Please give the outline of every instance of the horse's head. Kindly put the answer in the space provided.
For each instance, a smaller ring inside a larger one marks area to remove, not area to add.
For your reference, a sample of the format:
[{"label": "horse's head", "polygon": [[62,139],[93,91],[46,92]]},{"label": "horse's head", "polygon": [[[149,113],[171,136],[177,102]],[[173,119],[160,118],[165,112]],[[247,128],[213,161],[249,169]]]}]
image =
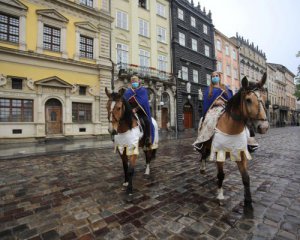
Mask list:
[{"label": "horse's head", "polygon": [[125,110],[125,106],[123,96],[124,90],[120,90],[122,91],[118,92],[119,93],[113,92],[111,94],[107,88],[105,88],[106,95],[108,96],[108,101],[106,106],[108,114],[109,128],[108,130],[110,134],[116,134],[120,122],[123,117]]},{"label": "horse's head", "polygon": [[269,123],[267,117],[266,105],[267,97],[267,93],[263,87],[266,81],[267,77],[266,73],[265,73],[260,81],[256,83],[249,82],[245,76],[242,80],[241,100],[244,118],[248,120],[248,122],[253,126],[255,131],[261,134],[266,133],[269,127]]}]

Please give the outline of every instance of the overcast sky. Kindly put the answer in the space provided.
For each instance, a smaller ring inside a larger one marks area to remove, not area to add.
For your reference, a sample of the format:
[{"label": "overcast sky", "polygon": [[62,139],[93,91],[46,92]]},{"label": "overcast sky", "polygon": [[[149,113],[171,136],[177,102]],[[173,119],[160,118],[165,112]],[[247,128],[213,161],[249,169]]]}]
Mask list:
[{"label": "overcast sky", "polygon": [[[213,23],[216,28],[228,37],[235,36],[237,31],[242,36],[252,42],[266,53],[267,62],[282,64],[295,74],[297,74],[297,69],[300,64],[300,56],[298,59],[296,55],[300,49],[300,0],[200,0],[201,9],[206,8],[206,12],[211,9],[212,15]],[[199,0],[194,0],[196,6]]]}]

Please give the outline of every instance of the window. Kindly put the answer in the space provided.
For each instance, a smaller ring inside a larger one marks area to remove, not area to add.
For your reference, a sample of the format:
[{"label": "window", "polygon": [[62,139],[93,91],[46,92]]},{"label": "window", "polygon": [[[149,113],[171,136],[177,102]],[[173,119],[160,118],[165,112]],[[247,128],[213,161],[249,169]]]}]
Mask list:
[{"label": "window", "polygon": [[12,99],[0,98],[0,122],[32,122],[33,120],[33,100],[19,99]]},{"label": "window", "polygon": [[90,122],[91,120],[92,104],[90,103],[83,103],[73,102],[72,105],[72,121],[75,122]]},{"label": "window", "polygon": [[221,42],[218,38],[217,43],[217,50],[221,51],[222,49]]},{"label": "window", "polygon": [[192,39],[192,49],[195,51],[197,51],[197,40],[196,39]]},{"label": "window", "polygon": [[191,16],[191,26],[196,27],[196,19],[195,18]]},{"label": "window", "polygon": [[139,34],[143,36],[148,37],[149,35],[149,30],[148,32],[149,27],[149,23],[145,20],[141,19],[139,19]]},{"label": "window", "polygon": [[193,70],[193,80],[196,84],[197,83],[199,82],[198,77],[198,70]]},{"label": "window", "polygon": [[158,55],[158,69],[159,71],[163,71],[166,72],[167,68],[167,60],[166,56],[160,55]]},{"label": "window", "polygon": [[127,64],[128,62],[128,47],[127,45],[118,43],[117,46],[117,61],[118,67],[121,67],[122,64]]},{"label": "window", "polygon": [[183,10],[178,8],[178,18],[182,20],[184,20],[184,14]]},{"label": "window", "polygon": [[222,72],[222,62],[218,61],[217,64],[217,70],[218,72]]},{"label": "window", "polygon": [[10,16],[0,13],[0,40],[2,40],[17,43],[19,42],[19,18],[17,17]]},{"label": "window", "polygon": [[231,74],[231,70],[229,65],[227,65],[226,68],[226,72],[227,76],[230,76]]},{"label": "window", "polygon": [[206,34],[208,34],[208,29],[207,25],[203,24],[203,32]]},{"label": "window", "polygon": [[163,42],[165,43],[166,41],[166,29],[162,27],[158,26],[157,29],[158,41]]},{"label": "window", "polygon": [[209,46],[205,45],[205,55],[209,57],[210,55],[210,50]]},{"label": "window", "polygon": [[234,69],[234,78],[237,79],[238,79],[237,70],[238,69]]},{"label": "window", "polygon": [[229,55],[229,46],[227,44],[225,47],[225,51],[226,55]]},{"label": "window", "polygon": [[211,82],[211,75],[210,74],[206,74],[206,84],[209,86]]},{"label": "window", "polygon": [[80,0],[80,4],[90,7],[93,7],[93,0]]},{"label": "window", "polygon": [[85,37],[87,36],[80,35],[80,57],[89,58],[93,59],[93,38]]},{"label": "window", "polygon": [[119,29],[120,28],[128,30],[128,14],[124,12],[120,11],[117,11],[116,14],[116,25]]},{"label": "window", "polygon": [[184,34],[180,32],[179,33],[179,44],[183,46],[185,46],[185,34]]},{"label": "window", "polygon": [[165,17],[165,6],[163,4],[159,3],[157,3],[157,15],[164,17]]},{"label": "window", "polygon": [[79,95],[86,95],[86,87],[84,86],[79,86]]},{"label": "window", "polygon": [[43,47],[44,49],[59,52],[60,50],[60,45],[61,37],[61,33],[59,28],[51,27],[53,26],[44,25],[43,32]]},{"label": "window", "polygon": [[23,83],[23,79],[13,78],[11,80],[12,85],[12,89],[22,89],[23,85],[22,87]]},{"label": "window", "polygon": [[182,66],[182,79],[184,80],[188,80],[188,68],[184,66]]},{"label": "window", "polygon": [[147,50],[140,49],[140,55],[139,53],[140,61],[140,66],[143,67],[150,67],[150,52],[146,51]]},{"label": "window", "polygon": [[232,53],[233,59],[236,60],[236,52],[233,48]]},{"label": "window", "polygon": [[141,8],[147,9],[147,0],[139,0],[139,7],[143,7]]}]

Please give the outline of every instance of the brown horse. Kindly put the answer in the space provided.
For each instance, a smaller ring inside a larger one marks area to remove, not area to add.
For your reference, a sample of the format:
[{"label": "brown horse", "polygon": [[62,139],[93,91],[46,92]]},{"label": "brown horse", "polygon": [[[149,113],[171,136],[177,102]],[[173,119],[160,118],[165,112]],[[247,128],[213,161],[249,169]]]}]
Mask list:
[{"label": "brown horse", "polygon": [[123,97],[124,92],[122,89],[119,93],[114,92],[110,93],[106,87],[105,90],[107,97],[108,95],[107,110],[108,114],[109,128],[108,130],[110,134],[114,135],[115,148],[119,154],[122,160],[125,179],[123,186],[127,187],[127,193],[132,196],[133,190],[133,186],[132,182],[135,169],[136,161],[137,160],[139,147],[143,147],[146,159],[146,167],[145,174],[150,175],[150,165],[151,159],[155,158],[158,140],[158,130],[156,121],[152,118],[152,120],[155,130],[155,134],[154,143],[150,147],[146,147],[142,137],[142,131],[137,119],[133,114],[130,106],[127,101]]},{"label": "brown horse", "polygon": [[[222,141],[226,142],[228,140],[229,144],[234,148],[234,140],[232,137],[237,136],[246,131],[246,126],[251,127],[257,132],[261,134],[266,133],[269,127],[265,105],[267,98],[266,93],[263,87],[267,79],[266,72],[260,81],[256,83],[249,82],[245,76],[242,80],[242,88],[228,101],[224,112],[220,117],[216,126],[217,130],[223,134],[219,137],[219,141],[222,147]],[[205,160],[209,155],[211,160],[216,160],[217,168],[218,172],[217,176],[218,180],[218,194],[217,199],[224,200],[222,184],[225,176],[223,171],[224,161],[218,161],[218,154],[222,154],[215,149],[212,149],[212,141],[218,142],[216,141],[216,133],[210,141],[205,142],[201,151],[201,162],[202,166],[201,171],[203,173],[205,169]],[[247,169],[247,162],[250,154],[246,151],[240,151],[240,149],[235,149],[239,154],[239,158],[236,162],[241,175],[244,187],[244,206],[251,209],[252,207],[252,201],[250,189],[250,180]],[[230,152],[226,148],[223,153],[225,152],[225,158],[230,157]]]}]

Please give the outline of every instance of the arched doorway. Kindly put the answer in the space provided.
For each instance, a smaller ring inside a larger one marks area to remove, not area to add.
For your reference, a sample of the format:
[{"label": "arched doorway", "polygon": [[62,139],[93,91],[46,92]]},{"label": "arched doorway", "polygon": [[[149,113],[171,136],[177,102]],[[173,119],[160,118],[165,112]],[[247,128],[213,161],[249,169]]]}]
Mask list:
[{"label": "arched doorway", "polygon": [[193,128],[193,108],[191,104],[187,103],[186,103],[183,108],[184,118],[184,128],[186,129]]},{"label": "arched doorway", "polygon": [[62,105],[60,101],[56,99],[49,99],[45,104],[45,109],[46,129],[46,134],[61,134],[62,132]]},{"label": "arched doorway", "polygon": [[162,95],[162,102],[163,104],[161,110],[161,127],[162,129],[166,129],[168,128],[168,124],[170,119],[169,115],[170,107],[170,98],[168,93],[164,92]]}]

